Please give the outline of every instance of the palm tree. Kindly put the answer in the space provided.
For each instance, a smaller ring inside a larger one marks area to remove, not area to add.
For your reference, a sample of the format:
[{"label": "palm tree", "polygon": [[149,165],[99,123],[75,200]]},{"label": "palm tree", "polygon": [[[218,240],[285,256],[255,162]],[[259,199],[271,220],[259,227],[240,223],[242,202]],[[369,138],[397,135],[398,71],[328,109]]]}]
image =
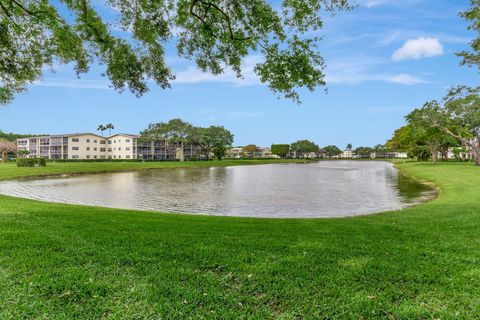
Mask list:
[{"label": "palm tree", "polygon": [[114,128],[113,124],[110,123],[106,125],[105,128],[109,130],[109,136],[111,136],[111,130],[115,129]]},{"label": "palm tree", "polygon": [[103,136],[103,131],[105,131],[107,129],[104,125],[100,124],[97,129],[97,131],[100,131],[102,136]]},{"label": "palm tree", "polygon": [[351,150],[353,147],[351,143],[350,143],[348,144],[347,144],[346,148],[347,150]]}]

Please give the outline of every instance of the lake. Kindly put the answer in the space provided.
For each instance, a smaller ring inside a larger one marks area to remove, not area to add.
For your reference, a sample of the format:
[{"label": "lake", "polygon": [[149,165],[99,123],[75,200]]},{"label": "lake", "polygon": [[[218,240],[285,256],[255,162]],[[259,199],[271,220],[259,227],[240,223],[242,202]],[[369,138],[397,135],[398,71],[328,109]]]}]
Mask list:
[{"label": "lake", "polygon": [[296,218],[342,217],[402,209],[432,197],[434,193],[433,189],[399,173],[391,163],[382,161],[322,161],[310,163],[272,164],[264,165],[202,168],[183,168],[61,177],[38,179],[25,179],[0,182],[0,194],[54,202],[167,212],[247,217]]}]

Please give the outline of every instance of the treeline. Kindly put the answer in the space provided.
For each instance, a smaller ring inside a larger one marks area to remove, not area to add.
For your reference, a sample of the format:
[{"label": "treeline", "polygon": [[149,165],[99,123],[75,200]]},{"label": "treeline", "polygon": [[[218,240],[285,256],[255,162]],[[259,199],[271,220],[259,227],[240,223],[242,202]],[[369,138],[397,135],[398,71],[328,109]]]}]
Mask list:
[{"label": "treeline", "polygon": [[199,146],[204,156],[207,160],[210,158],[210,153],[213,153],[216,158],[220,160],[225,156],[227,149],[233,144],[234,135],[228,130],[221,126],[197,127],[178,118],[167,122],[151,123],[146,129],[141,132],[141,140],[145,141],[154,140],[164,140],[173,143],[178,143],[182,145],[187,144],[193,144]]},{"label": "treeline", "polygon": [[9,133],[4,132],[0,130],[0,140],[7,141],[15,141],[18,139],[24,138],[32,136],[32,135],[21,134]]}]

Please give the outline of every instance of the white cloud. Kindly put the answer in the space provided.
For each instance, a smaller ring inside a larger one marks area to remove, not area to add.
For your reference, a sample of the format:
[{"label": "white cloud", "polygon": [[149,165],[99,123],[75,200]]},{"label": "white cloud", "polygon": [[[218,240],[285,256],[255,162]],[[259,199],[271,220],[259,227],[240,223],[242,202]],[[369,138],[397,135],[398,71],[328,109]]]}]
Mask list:
[{"label": "white cloud", "polygon": [[398,49],[393,53],[392,58],[395,61],[399,61],[409,59],[420,59],[422,58],[438,56],[443,54],[443,46],[437,38],[427,37],[417,37],[419,38],[407,40],[402,47]]},{"label": "white cloud", "polygon": [[375,68],[385,70],[384,66],[388,61],[373,57],[351,57],[347,59],[334,60],[327,66],[326,75],[327,84],[347,84],[354,85],[369,81],[385,82],[406,85],[412,85],[430,83],[430,82],[420,77],[406,73],[396,74],[398,73],[378,72],[374,71]]},{"label": "white cloud", "polygon": [[403,73],[401,74],[394,75],[387,77],[387,81],[395,83],[397,83],[405,85],[412,85],[416,84],[429,83],[429,81],[424,80],[418,77]]}]

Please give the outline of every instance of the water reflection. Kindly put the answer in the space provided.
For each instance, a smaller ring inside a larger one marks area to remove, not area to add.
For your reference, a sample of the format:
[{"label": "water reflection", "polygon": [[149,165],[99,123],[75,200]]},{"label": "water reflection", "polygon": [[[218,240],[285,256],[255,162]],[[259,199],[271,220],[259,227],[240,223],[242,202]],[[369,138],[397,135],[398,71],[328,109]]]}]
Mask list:
[{"label": "water reflection", "polygon": [[311,164],[278,164],[254,166],[174,169],[80,176],[76,177],[10,181],[0,183],[0,193],[47,201],[104,206],[108,207],[186,213],[259,217],[338,217],[363,214],[404,208],[431,191],[428,187],[398,173],[390,163],[374,161],[325,161]]}]

